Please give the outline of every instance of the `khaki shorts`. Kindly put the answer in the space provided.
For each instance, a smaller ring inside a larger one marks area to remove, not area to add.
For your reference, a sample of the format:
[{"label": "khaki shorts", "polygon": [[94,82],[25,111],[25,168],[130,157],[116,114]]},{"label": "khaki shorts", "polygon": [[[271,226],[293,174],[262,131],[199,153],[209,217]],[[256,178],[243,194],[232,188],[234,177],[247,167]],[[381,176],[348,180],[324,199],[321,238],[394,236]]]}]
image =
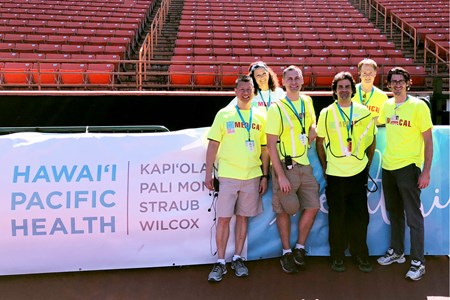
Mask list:
[{"label": "khaki shorts", "polygon": [[261,198],[259,192],[260,177],[254,178],[255,179],[243,180],[220,177],[219,180],[219,191],[216,206],[217,217],[232,217],[233,215],[237,215],[249,217],[255,216],[259,214],[263,211]]},{"label": "khaki shorts", "polygon": [[279,213],[287,213],[292,215],[303,209],[310,208],[320,208],[319,191],[319,186],[313,174],[311,165],[294,164],[292,170],[286,170],[284,162],[282,164],[285,173],[291,185],[291,191],[287,194],[283,193],[280,189],[278,182],[278,178],[273,170],[272,173],[272,183],[273,187],[272,206],[274,212]]}]

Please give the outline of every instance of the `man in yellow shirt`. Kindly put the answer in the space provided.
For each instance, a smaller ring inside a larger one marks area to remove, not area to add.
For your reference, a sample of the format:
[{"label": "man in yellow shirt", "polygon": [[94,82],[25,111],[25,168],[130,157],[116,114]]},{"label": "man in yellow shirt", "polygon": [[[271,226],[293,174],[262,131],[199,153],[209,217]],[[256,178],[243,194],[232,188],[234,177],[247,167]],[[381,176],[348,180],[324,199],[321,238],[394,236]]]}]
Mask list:
[{"label": "man in yellow shirt", "polygon": [[358,63],[358,71],[361,81],[360,83],[356,85],[356,94],[352,97],[352,101],[359,103],[367,107],[371,113],[376,122],[378,118],[381,108],[383,104],[388,98],[385,92],[375,86],[374,82],[377,75],[377,71],[378,67],[376,62],[374,60],[365,58]]},{"label": "man in yellow shirt", "polygon": [[347,72],[341,72],[336,75],[332,83],[333,98],[338,100],[322,110],[319,117],[317,128],[316,150],[327,182],[326,191],[327,202],[329,209],[329,235],[330,253],[332,260],[332,269],[337,272],[345,271],[344,257],[346,248],[350,245],[350,252],[355,258],[360,270],[364,272],[369,272],[373,269],[368,260],[369,253],[366,240],[369,221],[366,190],[368,171],[374,152],[376,143],[375,139],[376,129],[375,123],[368,109],[361,104],[350,101],[356,90],[354,80],[351,74]]},{"label": "man in yellow shirt", "polygon": [[225,107],[218,112],[208,134],[209,141],[206,154],[206,164],[205,185],[210,190],[214,190],[214,163],[217,159],[218,167],[218,178],[220,190],[216,203],[217,217],[216,240],[218,259],[208,277],[208,281],[214,282],[221,281],[223,276],[227,273],[225,255],[230,229],[231,216],[236,215],[235,232],[235,252],[231,264],[236,276],[241,277],[248,276],[248,270],[241,256],[247,234],[248,217],[255,216],[262,212],[262,205],[261,196],[267,189],[269,158],[266,147],[265,124],[265,114],[251,107],[254,88],[252,78],[248,76],[241,76],[236,82],[235,92],[238,99],[237,105]]},{"label": "man in yellow shirt", "polygon": [[[277,225],[282,245],[282,256],[280,261],[283,269],[286,273],[298,273],[298,266],[304,266],[306,253],[305,246],[306,241],[320,206],[319,199],[319,186],[315,178],[307,155],[308,145],[315,137],[315,114],[311,97],[300,94],[303,83],[302,71],[297,66],[290,66],[284,70],[282,79],[286,92],[286,96],[270,106],[267,115],[266,131],[267,135],[267,146],[272,164],[273,188],[272,206],[276,216]],[[298,225],[298,234],[296,246],[292,250],[290,243],[290,216],[300,212],[301,214]]]},{"label": "man in yellow shirt", "polygon": [[410,249],[411,265],[405,277],[414,280],[420,280],[425,273],[424,240],[424,220],[420,209],[421,203],[420,198],[421,190],[429,185],[430,179],[430,172],[433,153],[432,128],[432,123],[429,109],[425,102],[407,94],[411,84],[410,74],[403,68],[397,67],[390,70],[387,76],[389,85],[394,97],[385,102],[379,118],[380,123],[386,124],[386,149],[382,159],[382,182],[387,211],[389,212],[391,224],[391,238],[390,247],[384,256],[378,259],[378,264],[387,265],[394,263],[404,263],[405,214],[410,231],[411,251]]}]

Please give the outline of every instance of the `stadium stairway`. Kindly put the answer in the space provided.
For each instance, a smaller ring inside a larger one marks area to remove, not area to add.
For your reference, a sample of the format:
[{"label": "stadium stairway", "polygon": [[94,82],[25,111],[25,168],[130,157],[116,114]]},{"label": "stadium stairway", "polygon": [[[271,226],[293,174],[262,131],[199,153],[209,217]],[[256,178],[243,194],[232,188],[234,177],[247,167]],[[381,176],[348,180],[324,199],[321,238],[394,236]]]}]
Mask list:
[{"label": "stadium stairway", "polygon": [[[173,51],[181,18],[181,11],[183,10],[184,0],[171,0],[168,13],[160,35],[158,35],[158,42],[154,51],[154,55],[153,60],[169,61],[173,55]],[[155,85],[156,86],[164,86],[168,81],[168,75],[152,75],[147,77],[147,82]],[[167,74],[169,66],[169,64],[152,64],[148,71],[157,73],[161,72]],[[138,41],[138,45],[135,50],[130,56],[132,60],[139,60],[139,49],[145,38],[145,36]],[[155,0],[155,6],[149,19],[152,21],[161,5],[162,0]],[[130,77],[123,80],[128,80],[132,83],[135,82],[135,78]],[[146,33],[149,31],[151,24],[149,24],[145,29]],[[134,64],[130,66],[134,71],[135,66]]]}]

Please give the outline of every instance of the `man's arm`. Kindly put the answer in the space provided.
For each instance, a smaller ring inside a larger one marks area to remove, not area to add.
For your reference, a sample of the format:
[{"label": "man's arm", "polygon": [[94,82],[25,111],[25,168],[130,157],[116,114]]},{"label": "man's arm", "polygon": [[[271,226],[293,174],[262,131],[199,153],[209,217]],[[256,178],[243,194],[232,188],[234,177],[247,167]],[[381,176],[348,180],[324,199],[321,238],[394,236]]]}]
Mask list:
[{"label": "man's arm", "polygon": [[322,167],[325,180],[326,180],[326,171],[327,165],[326,154],[323,143],[324,143],[324,138],[322,137],[317,137],[316,140],[316,150],[320,163]]},{"label": "man's arm", "polygon": [[368,159],[368,163],[367,166],[369,169],[375,152],[376,146],[376,135],[374,135],[374,138],[372,144],[368,147],[366,151]]},{"label": "man's arm", "polygon": [[213,165],[215,161],[217,153],[220,143],[216,141],[212,140],[209,140],[209,141],[206,153],[206,161],[205,180],[204,180],[206,187],[210,190],[214,190],[213,171]]},{"label": "man's arm", "polygon": [[418,187],[421,189],[426,188],[429,184],[430,180],[430,176],[431,166],[433,154],[433,147],[432,130],[431,128],[426,131],[422,133],[424,140],[425,147],[424,148],[424,164],[423,169],[419,177],[418,182]]},{"label": "man's arm", "polygon": [[[269,155],[268,151],[267,146],[262,146],[261,149],[262,172],[263,173],[263,175],[269,175]],[[264,194],[266,192],[268,184],[268,178],[264,176],[265,177],[262,177],[260,183],[259,192],[260,194]]]},{"label": "man's arm", "polygon": [[291,187],[290,183],[286,176],[282,166],[280,158],[278,154],[277,147],[278,137],[277,135],[267,134],[267,146],[269,155],[272,162],[272,167],[278,178],[279,185],[282,192],[287,193],[290,191]]}]

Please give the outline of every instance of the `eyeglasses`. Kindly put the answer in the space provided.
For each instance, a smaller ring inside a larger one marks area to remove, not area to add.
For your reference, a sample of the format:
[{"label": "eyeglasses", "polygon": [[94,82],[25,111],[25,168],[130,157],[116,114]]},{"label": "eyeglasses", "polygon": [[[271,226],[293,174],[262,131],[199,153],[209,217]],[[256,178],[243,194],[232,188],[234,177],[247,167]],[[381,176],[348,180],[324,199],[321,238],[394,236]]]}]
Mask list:
[{"label": "eyeglasses", "polygon": [[393,85],[403,85],[407,82],[404,80],[391,80],[390,84]]}]

